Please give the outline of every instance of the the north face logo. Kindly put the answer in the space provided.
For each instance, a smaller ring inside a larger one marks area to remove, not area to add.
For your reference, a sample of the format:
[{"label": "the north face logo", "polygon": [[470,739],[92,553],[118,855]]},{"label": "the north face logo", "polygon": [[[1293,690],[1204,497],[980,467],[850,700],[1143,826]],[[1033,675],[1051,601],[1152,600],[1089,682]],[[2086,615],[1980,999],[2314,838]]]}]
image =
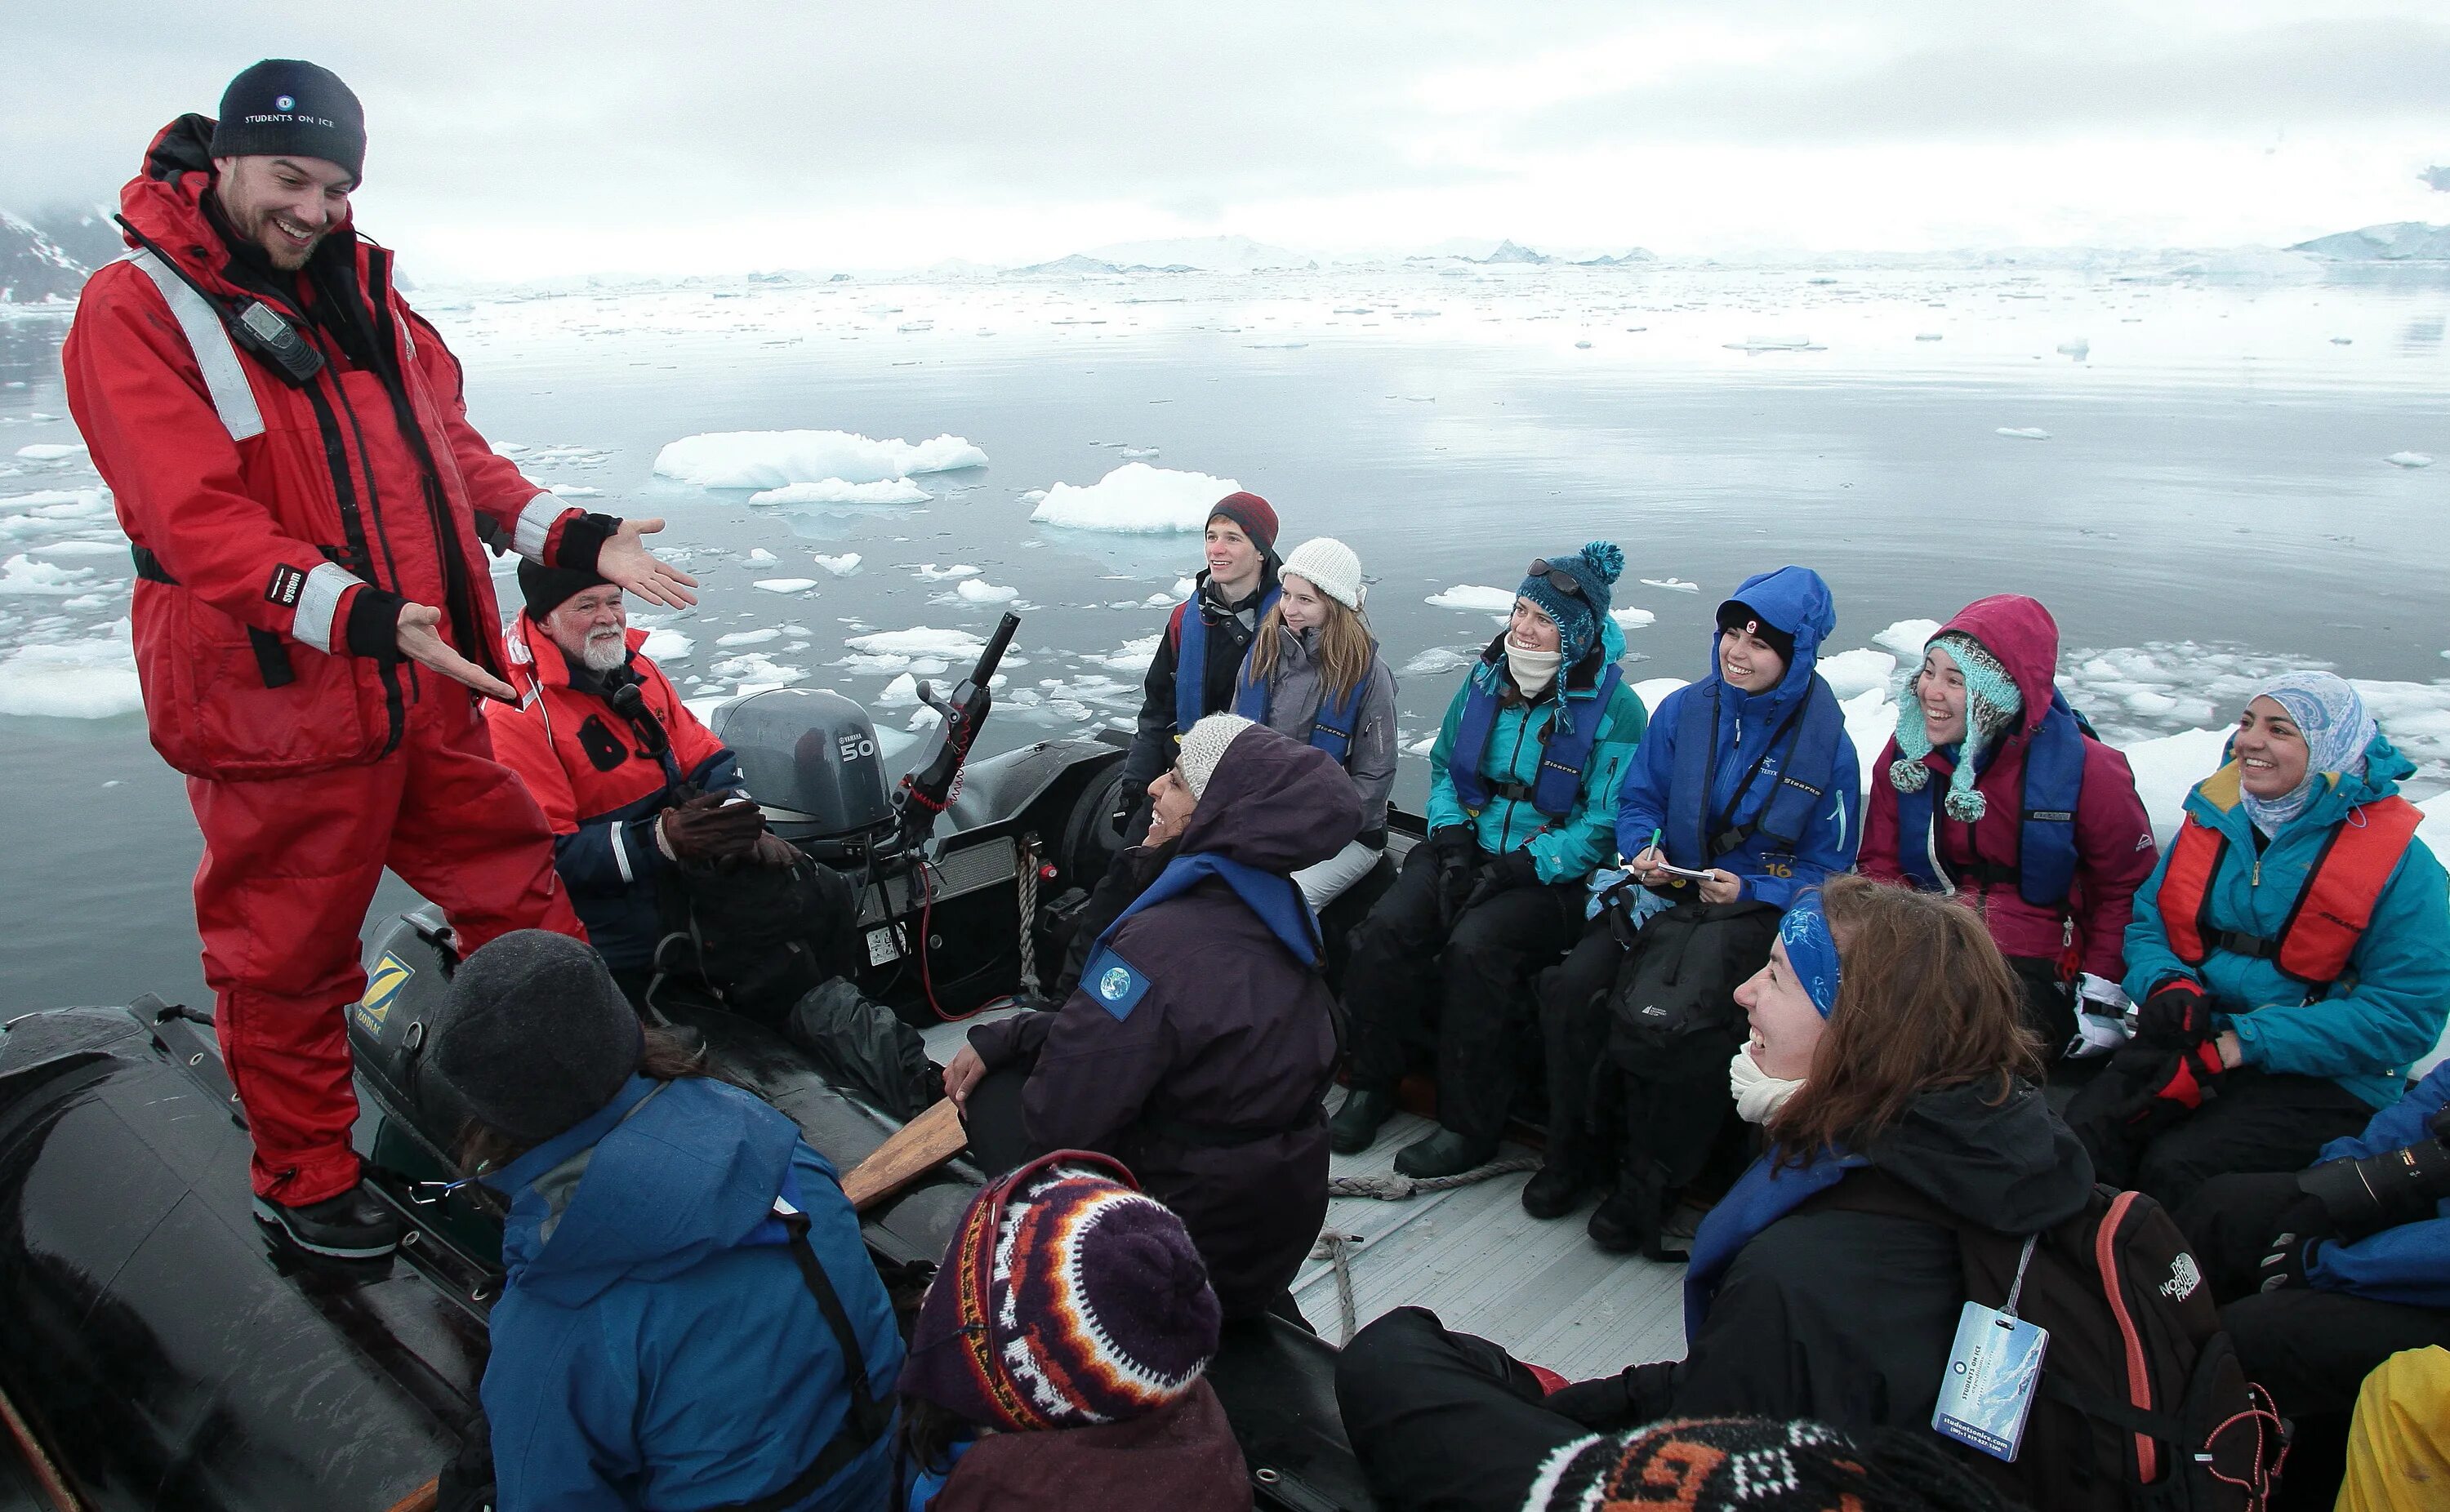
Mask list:
[{"label": "the north face logo", "polygon": [[2161,1293],[2174,1301],[2184,1300],[2197,1289],[2201,1280],[2199,1270],[2190,1253],[2180,1251],[2173,1260],[2169,1279],[2159,1288]]}]

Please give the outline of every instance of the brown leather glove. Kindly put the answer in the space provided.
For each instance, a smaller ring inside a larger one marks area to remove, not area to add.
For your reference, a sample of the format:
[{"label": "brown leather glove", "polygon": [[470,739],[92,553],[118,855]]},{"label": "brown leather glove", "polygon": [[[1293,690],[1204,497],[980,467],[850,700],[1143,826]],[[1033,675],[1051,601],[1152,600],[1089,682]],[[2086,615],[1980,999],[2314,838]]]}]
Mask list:
[{"label": "brown leather glove", "polygon": [[796,845],[767,830],[757,834],[748,859],[751,864],[774,867],[788,867],[803,859],[803,854]]},{"label": "brown leather glove", "polygon": [[658,842],[669,857],[683,864],[704,865],[749,856],[766,826],[761,809],[753,802],[733,802],[735,794],[718,792],[689,799],[666,811],[658,824]]}]

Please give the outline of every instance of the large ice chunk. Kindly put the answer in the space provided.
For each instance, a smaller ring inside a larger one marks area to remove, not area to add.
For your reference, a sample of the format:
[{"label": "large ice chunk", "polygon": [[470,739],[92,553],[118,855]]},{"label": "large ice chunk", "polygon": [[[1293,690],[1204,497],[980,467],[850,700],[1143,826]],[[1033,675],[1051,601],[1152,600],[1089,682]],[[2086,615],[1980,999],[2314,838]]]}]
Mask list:
[{"label": "large ice chunk", "polygon": [[782,490],[795,484],[833,481],[847,484],[873,483],[915,475],[986,466],[985,452],[962,437],[945,435],[916,444],[900,439],[878,440],[841,431],[790,430],[706,433],[684,437],[663,446],[652,468],[657,475],[705,488]]},{"label": "large ice chunk", "polygon": [[107,626],[96,639],[24,646],[0,663],[0,714],[95,719],[135,712],[142,708],[142,695],[133,659],[129,621],[123,619]]},{"label": "large ice chunk", "polygon": [[1142,533],[1201,532],[1214,506],[1223,496],[1240,491],[1239,482],[1199,473],[1158,468],[1134,460],[1113,470],[1094,485],[1080,486],[1059,482],[1049,488],[1029,517],[1036,522],[1077,529]]}]

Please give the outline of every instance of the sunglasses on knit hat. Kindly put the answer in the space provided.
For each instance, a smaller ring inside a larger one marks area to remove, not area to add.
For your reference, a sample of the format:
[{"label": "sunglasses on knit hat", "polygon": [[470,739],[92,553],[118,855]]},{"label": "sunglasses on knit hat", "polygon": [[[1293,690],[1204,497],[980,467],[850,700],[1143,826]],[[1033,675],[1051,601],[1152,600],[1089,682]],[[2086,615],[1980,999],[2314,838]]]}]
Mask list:
[{"label": "sunglasses on knit hat", "polygon": [[1546,557],[1533,559],[1526,571],[1526,577],[1546,579],[1551,588],[1577,598],[1585,596],[1583,585],[1564,564],[1553,564]]}]

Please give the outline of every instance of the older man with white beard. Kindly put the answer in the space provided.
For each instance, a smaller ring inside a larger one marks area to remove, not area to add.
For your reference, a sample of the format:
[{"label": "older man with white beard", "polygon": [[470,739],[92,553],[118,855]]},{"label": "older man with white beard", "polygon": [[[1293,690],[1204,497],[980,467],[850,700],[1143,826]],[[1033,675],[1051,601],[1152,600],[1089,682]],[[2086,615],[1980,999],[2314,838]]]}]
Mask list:
[{"label": "older man with white beard", "polygon": [[662,927],[658,890],[669,869],[743,861],[789,862],[792,848],[767,832],[760,809],[746,798],[736,758],[686,707],[667,676],[640,650],[647,633],[628,627],[622,589],[591,572],[522,562],[517,576],[525,606],[505,638],[517,705],[493,704],[485,709],[496,759],[515,771],[542,808],[554,836],[555,865],[593,944],[633,999],[643,991]]}]

